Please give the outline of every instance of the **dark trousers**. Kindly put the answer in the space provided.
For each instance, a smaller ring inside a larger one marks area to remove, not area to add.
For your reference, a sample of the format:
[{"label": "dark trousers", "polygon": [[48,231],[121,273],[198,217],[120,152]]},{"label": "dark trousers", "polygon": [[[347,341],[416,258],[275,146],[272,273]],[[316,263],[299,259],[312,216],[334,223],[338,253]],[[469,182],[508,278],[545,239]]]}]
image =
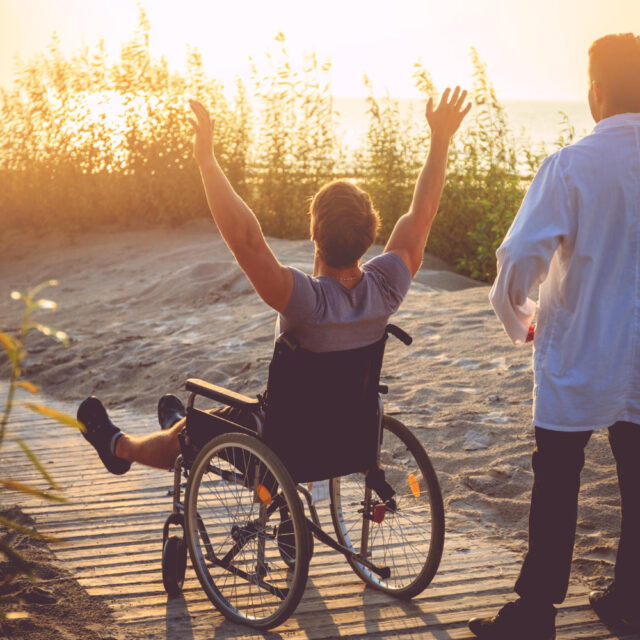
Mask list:
[{"label": "dark trousers", "polygon": [[[564,600],[568,587],[576,527],[580,476],[585,460],[584,449],[593,432],[559,432],[535,427],[536,444],[533,455],[534,484],[532,494],[529,524],[529,549],[515,587],[516,594],[543,604],[560,603]],[[609,441],[616,463],[621,499],[621,533],[615,569],[615,582],[618,590],[634,599],[640,597],[640,425],[619,421],[609,428]]]}]

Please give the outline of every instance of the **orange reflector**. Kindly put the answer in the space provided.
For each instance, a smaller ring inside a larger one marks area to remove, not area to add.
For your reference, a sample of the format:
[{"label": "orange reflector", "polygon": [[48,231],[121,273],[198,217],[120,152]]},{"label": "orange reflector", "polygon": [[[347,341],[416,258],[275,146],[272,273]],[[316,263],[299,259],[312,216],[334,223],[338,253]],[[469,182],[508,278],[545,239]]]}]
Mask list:
[{"label": "orange reflector", "polygon": [[268,506],[273,502],[271,494],[267,488],[264,485],[260,484],[256,488],[256,492],[258,497],[262,503]]},{"label": "orange reflector", "polygon": [[409,474],[408,478],[411,491],[415,497],[419,497],[420,495],[420,489],[419,484],[417,479],[414,474]]}]

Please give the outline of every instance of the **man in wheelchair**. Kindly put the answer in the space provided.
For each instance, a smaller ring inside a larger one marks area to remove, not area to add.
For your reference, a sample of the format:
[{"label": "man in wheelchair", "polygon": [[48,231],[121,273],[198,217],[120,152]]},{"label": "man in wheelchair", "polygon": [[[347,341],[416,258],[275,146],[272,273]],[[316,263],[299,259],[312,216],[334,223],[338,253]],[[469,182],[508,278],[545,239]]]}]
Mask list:
[{"label": "man in wheelchair", "polygon": [[[335,181],[321,188],[310,204],[310,229],[315,248],[313,277],[280,263],[268,247],[256,217],[231,187],[215,158],[212,139],[214,124],[203,105],[193,100],[195,152],[210,209],[220,233],[260,297],[277,312],[275,349],[264,396],[253,399],[196,379],[186,381],[191,394],[186,412],[178,397],[166,394],[158,404],[159,432],[136,438],[117,429],[99,399],[89,396],[78,408],[78,419],[86,426],[84,437],[94,446],[106,468],[116,475],[125,474],[133,463],[174,470],[173,509],[163,528],[162,581],[170,596],[181,592],[186,568],[186,547],[200,583],[214,605],[231,620],[264,630],[282,623],[294,611],[304,591],[315,538],[343,554],[357,575],[367,584],[396,597],[411,598],[425,590],[438,569],[444,542],[444,509],[436,475],[422,445],[406,426],[383,413],[379,380],[385,341],[390,332],[408,343],[410,338],[387,321],[400,305],[420,264],[444,184],[449,142],[470,107],[463,107],[467,92],[445,90],[438,107],[429,99],[426,116],[431,129],[431,151],[417,181],[410,211],[399,218],[382,254],[362,264],[361,259],[374,241],[379,220],[368,195],[348,181]],[[325,532],[311,495],[302,482],[329,480],[329,509],[336,539]],[[207,411],[195,408],[196,395],[219,402],[224,407]],[[170,526],[181,527],[184,536],[168,535]],[[306,517],[300,494],[306,499],[311,518]],[[182,479],[187,479],[183,500]]]},{"label": "man in wheelchair", "polygon": [[[269,407],[264,437],[277,440],[279,391],[306,413],[305,428],[288,429],[285,462],[293,467],[292,476],[297,476],[296,462],[301,448],[313,451],[317,460],[338,459],[335,442],[321,431],[327,424],[314,424],[313,415],[321,415],[322,399],[312,396],[320,380],[332,379],[333,404],[345,418],[335,424],[348,424],[352,406],[364,406],[353,400],[351,390],[359,378],[362,397],[376,393],[387,320],[399,307],[421,262],[430,228],[437,210],[445,178],[449,142],[471,105],[463,107],[467,93],[458,87],[452,92],[447,88],[437,108],[430,99],[425,114],[432,133],[429,155],[418,179],[410,210],[398,220],[382,254],[361,265],[361,259],[374,242],[379,219],[368,195],[348,181],[336,181],[326,185],[313,198],[310,208],[310,229],[315,248],[313,277],[280,263],[268,246],[255,215],[235,192],[218,164],[213,149],[214,123],[202,103],[190,102],[196,119],[189,119],[195,131],[194,155],[199,167],[212,216],[224,240],[260,297],[277,312],[276,334],[284,334],[309,356],[309,380],[274,375],[275,360],[270,373]],[[92,395],[78,408],[78,418],[86,427],[85,438],[93,445],[108,471],[118,475],[126,473],[133,462],[157,468],[170,469],[183,449],[179,440],[186,427],[185,408],[177,397],[168,394],[159,400],[158,414],[161,430],[140,438],[122,432],[111,421],[102,403]],[[219,418],[255,428],[256,407],[245,399],[234,403],[225,398],[225,407],[213,411]],[[382,499],[389,500],[394,492],[386,483],[376,480],[374,469],[369,480]],[[288,349],[276,349],[278,368],[286,369]],[[368,347],[371,354],[357,362],[349,354]],[[338,442],[354,441],[344,433]],[[371,451],[362,453],[363,461],[371,459]],[[332,471],[341,473],[339,461]],[[334,354],[329,361],[320,354]]]}]

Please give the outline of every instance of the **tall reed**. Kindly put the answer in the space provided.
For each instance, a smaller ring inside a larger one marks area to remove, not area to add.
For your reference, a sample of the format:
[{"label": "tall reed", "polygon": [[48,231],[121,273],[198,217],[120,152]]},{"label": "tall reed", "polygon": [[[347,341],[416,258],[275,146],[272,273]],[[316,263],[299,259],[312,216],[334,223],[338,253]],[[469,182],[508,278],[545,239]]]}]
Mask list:
[{"label": "tall reed", "polygon": [[[0,92],[0,221],[4,229],[80,231],[103,223],[128,227],[169,224],[209,215],[192,154],[192,135],[187,122],[188,97],[196,97],[209,106],[216,121],[215,140],[218,158],[235,188],[255,210],[267,234],[302,239],[308,232],[308,200],[325,181],[347,176],[369,191],[383,219],[379,241],[384,242],[396,220],[409,206],[415,180],[428,150],[428,128],[423,120],[402,116],[398,102],[388,97],[379,99],[366,78],[368,128],[356,148],[348,148],[339,134],[329,79],[330,64],[310,54],[297,64],[290,59],[284,35],[280,34],[263,60],[251,62],[251,78],[248,84],[238,80],[232,92],[206,74],[199,51],[189,50],[185,74],[172,73],[165,59],[152,57],[149,45],[150,25],[142,10],[138,26],[116,62],[108,61],[103,43],[65,57],[55,37],[45,52],[22,65],[13,86]],[[475,71],[471,97],[474,107],[463,130],[456,135],[449,160],[449,174],[439,214],[429,240],[428,250],[453,264],[458,271],[487,282],[495,275],[495,250],[514,217],[525,190],[542,158],[515,139],[478,53],[472,50],[471,58]],[[438,95],[426,68],[417,63],[413,79],[425,98]],[[561,145],[571,140],[570,125],[566,125],[559,139]]]}]

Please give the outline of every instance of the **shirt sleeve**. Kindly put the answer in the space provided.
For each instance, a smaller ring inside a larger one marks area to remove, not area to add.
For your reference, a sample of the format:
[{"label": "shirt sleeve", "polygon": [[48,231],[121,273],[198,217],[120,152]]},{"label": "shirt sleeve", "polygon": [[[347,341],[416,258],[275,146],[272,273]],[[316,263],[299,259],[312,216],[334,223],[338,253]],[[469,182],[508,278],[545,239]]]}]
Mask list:
[{"label": "shirt sleeve", "polygon": [[323,299],[320,291],[310,276],[295,268],[289,267],[293,275],[293,288],[291,296],[286,308],[282,314],[284,317],[293,322],[309,322],[320,313]]},{"label": "shirt sleeve", "polygon": [[378,281],[386,304],[388,313],[393,313],[398,309],[409,289],[412,278],[410,271],[402,259],[396,254],[390,251],[373,258],[363,265],[362,269],[374,275]]},{"label": "shirt sleeve", "polygon": [[503,242],[497,251],[497,276],[489,295],[492,306],[510,338],[518,345],[525,343],[529,327],[537,309],[537,303],[528,296],[531,290],[545,280],[554,254],[558,247],[572,231],[575,221],[571,199],[565,175],[560,164],[561,154],[556,153],[545,160],[537,173]]}]

